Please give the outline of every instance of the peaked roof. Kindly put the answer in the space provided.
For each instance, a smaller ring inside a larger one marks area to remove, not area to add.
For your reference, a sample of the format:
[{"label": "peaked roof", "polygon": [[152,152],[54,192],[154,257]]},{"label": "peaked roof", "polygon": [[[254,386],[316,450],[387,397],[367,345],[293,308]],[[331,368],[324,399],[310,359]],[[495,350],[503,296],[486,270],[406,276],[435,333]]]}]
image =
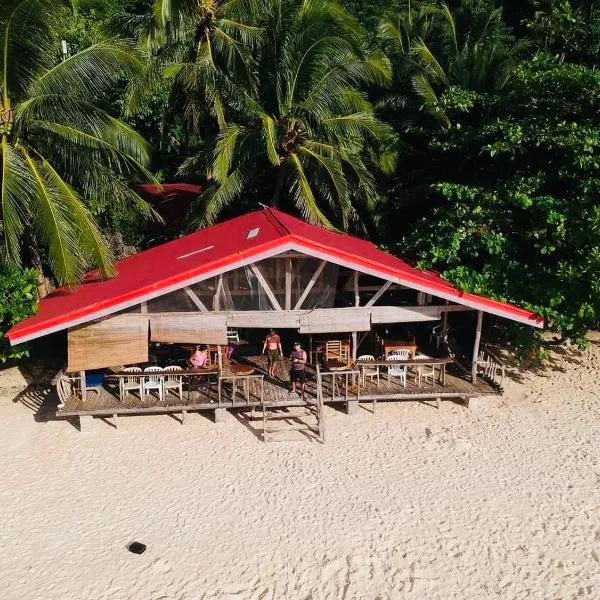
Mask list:
[{"label": "peaked roof", "polygon": [[107,280],[99,280],[97,272],[88,273],[83,283],[72,290],[59,288],[40,302],[38,313],[13,326],[6,335],[14,345],[105,316],[232,269],[252,263],[285,251],[294,250],[372,275],[479,310],[538,327],[543,326],[543,320],[536,315],[511,304],[460,291],[435,273],[416,269],[404,261],[379,249],[371,242],[311,224],[275,209],[265,208],[229,220],[139,253],[115,263],[117,276]]}]

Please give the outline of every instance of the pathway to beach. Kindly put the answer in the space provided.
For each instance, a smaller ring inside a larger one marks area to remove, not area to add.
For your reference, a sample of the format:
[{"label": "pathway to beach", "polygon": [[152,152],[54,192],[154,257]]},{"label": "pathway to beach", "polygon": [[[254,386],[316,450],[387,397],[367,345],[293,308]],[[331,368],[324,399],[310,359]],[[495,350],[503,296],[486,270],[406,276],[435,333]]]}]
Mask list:
[{"label": "pathway to beach", "polygon": [[[14,389],[5,388],[0,408],[0,577],[3,600],[157,600],[388,599],[443,600],[600,598],[600,345],[593,344],[587,353],[559,356],[544,376],[527,375],[521,384],[509,383],[505,397],[489,399],[470,409],[444,402],[441,410],[415,402],[379,405],[376,416],[363,409],[353,417],[327,408],[327,442],[262,443],[244,423],[232,416],[226,423],[214,424],[203,415],[189,415],[184,427],[170,416],[121,418],[119,431],[97,420],[90,433],[80,433],[66,421],[35,422],[30,407],[12,401]],[[125,546],[134,539],[148,545],[143,555],[129,553]]]}]

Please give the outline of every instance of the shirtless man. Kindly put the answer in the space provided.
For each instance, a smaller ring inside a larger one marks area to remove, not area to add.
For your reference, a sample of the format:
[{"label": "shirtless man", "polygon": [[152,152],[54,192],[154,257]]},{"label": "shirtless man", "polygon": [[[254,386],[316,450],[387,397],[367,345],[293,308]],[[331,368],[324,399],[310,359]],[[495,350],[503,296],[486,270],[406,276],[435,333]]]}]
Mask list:
[{"label": "shirtless man", "polygon": [[263,354],[267,353],[268,371],[269,376],[275,378],[275,367],[279,358],[283,355],[280,337],[275,331],[274,329],[271,329],[265,339],[262,352]]}]

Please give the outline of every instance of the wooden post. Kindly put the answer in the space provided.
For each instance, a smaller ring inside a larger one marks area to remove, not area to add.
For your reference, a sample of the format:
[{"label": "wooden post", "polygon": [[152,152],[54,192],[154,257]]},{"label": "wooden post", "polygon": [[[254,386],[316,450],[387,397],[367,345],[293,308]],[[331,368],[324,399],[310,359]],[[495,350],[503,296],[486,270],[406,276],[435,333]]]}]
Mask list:
[{"label": "wooden post", "polygon": [[291,310],[292,306],[291,296],[292,294],[292,259],[287,259],[285,262],[286,271],[285,272],[285,310]]},{"label": "wooden post", "polygon": [[477,380],[477,365],[481,335],[482,326],[483,312],[478,310],[477,317],[477,321],[475,337],[472,360],[472,383],[475,384]]},{"label": "wooden post", "polygon": [[87,394],[86,375],[84,370],[80,372],[80,376],[81,398],[82,402],[85,402],[87,398]]}]

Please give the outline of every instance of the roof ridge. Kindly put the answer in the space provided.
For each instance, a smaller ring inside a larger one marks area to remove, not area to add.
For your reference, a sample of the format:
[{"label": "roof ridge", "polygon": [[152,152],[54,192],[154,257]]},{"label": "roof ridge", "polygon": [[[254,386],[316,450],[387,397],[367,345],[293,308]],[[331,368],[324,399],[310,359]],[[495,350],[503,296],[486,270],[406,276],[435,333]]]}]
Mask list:
[{"label": "roof ridge", "polygon": [[283,229],[283,235],[289,235],[293,232],[279,219],[276,213],[281,211],[272,207],[266,206],[264,205],[263,209],[266,214],[268,219],[271,218],[270,220],[276,229]]}]

